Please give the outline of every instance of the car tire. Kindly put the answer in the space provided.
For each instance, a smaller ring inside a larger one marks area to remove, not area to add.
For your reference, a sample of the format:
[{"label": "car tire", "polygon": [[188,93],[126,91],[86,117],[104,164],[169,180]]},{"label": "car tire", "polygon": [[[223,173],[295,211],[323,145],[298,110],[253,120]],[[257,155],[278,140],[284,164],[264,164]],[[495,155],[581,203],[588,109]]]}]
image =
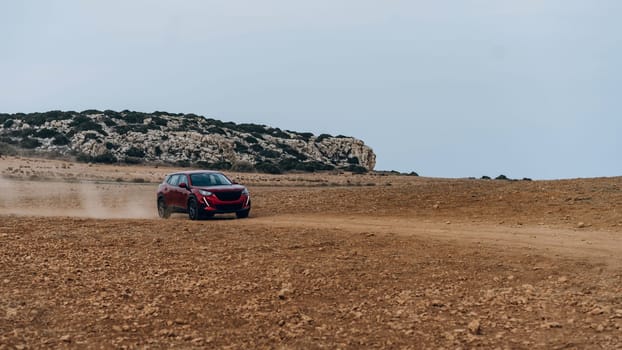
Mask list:
[{"label": "car tire", "polygon": [[248,210],[240,211],[236,212],[236,217],[240,219],[249,217],[250,209],[246,209]]},{"label": "car tire", "polygon": [[203,217],[200,211],[200,209],[198,203],[194,197],[193,197],[189,199],[187,206],[188,215],[190,220],[199,220]]},{"label": "car tire", "polygon": [[164,198],[159,198],[157,202],[157,206],[158,212],[159,217],[163,219],[167,219],[170,217],[171,213],[165,202]]}]

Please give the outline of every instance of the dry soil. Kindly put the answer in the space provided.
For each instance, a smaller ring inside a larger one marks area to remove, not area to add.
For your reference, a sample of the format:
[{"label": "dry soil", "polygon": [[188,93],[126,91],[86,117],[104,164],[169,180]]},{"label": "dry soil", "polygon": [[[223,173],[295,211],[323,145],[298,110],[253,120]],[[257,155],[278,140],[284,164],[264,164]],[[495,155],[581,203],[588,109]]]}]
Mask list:
[{"label": "dry soil", "polygon": [[271,175],[230,174],[251,189],[254,207],[248,220],[225,216],[203,221],[191,221],[179,213],[166,220],[156,218],[155,201],[157,182],[174,168],[103,166],[51,160],[4,157],[0,161],[0,349],[59,348],[385,348],[439,349],[479,348],[522,349],[622,349],[622,178],[581,179],[557,181],[509,181],[458,179],[434,179],[394,175],[308,174]]}]

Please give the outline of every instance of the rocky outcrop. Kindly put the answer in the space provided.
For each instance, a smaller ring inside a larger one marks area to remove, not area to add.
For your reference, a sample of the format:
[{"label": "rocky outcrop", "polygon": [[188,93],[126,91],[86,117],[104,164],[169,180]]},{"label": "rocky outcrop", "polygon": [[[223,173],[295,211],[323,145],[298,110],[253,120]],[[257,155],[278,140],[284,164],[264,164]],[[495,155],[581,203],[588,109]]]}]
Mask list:
[{"label": "rocky outcrop", "polygon": [[319,136],[253,124],[238,124],[210,119],[192,114],[173,114],[164,112],[144,113],[129,111],[123,112],[88,110],[79,113],[58,111],[26,114],[0,114],[0,142],[11,147],[33,149],[39,152],[53,152],[65,155],[73,155],[82,160],[111,163],[118,162],[136,163],[146,161],[219,168],[227,168],[243,165],[266,171],[289,170],[307,171],[341,169],[360,171],[373,170],[376,158],[372,149],[356,138],[323,134]]}]

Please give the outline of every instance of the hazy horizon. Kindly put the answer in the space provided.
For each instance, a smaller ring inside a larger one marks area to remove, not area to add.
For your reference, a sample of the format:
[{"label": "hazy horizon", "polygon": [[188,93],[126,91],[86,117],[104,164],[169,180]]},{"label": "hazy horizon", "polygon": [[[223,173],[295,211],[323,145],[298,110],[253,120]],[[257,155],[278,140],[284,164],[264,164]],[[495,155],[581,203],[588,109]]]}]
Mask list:
[{"label": "hazy horizon", "polygon": [[217,2],[192,0],[176,3],[158,0],[90,2],[63,0],[48,2],[23,1],[0,4],[0,43],[6,52],[0,58],[0,113],[100,109],[193,113],[225,121],[262,124],[303,132],[341,134],[360,138],[377,153],[377,170],[417,171],[421,176],[448,177],[473,177],[505,175],[511,178],[549,179],[622,175],[621,151],[622,101],[617,90],[622,80],[619,12],[622,4],[614,1],[505,1],[483,0],[470,2],[372,1],[321,1],[294,3],[282,0]]}]

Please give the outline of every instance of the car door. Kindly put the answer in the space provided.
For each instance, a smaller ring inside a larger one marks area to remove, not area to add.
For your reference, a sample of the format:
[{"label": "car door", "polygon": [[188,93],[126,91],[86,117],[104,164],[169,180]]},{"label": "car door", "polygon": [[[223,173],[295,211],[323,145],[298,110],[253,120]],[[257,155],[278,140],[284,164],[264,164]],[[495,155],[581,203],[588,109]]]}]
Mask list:
[{"label": "car door", "polygon": [[[180,174],[176,189],[177,191],[177,198],[178,206],[185,209],[186,207],[186,203],[187,203],[190,192],[188,189],[189,185],[189,182],[186,174]],[[186,188],[183,188],[179,187],[183,182],[186,186]]]},{"label": "car door", "polygon": [[180,175],[172,175],[167,182],[167,184],[164,189],[164,194],[166,201],[167,206],[172,207],[179,207],[179,189],[177,186],[178,180],[179,182]]}]

